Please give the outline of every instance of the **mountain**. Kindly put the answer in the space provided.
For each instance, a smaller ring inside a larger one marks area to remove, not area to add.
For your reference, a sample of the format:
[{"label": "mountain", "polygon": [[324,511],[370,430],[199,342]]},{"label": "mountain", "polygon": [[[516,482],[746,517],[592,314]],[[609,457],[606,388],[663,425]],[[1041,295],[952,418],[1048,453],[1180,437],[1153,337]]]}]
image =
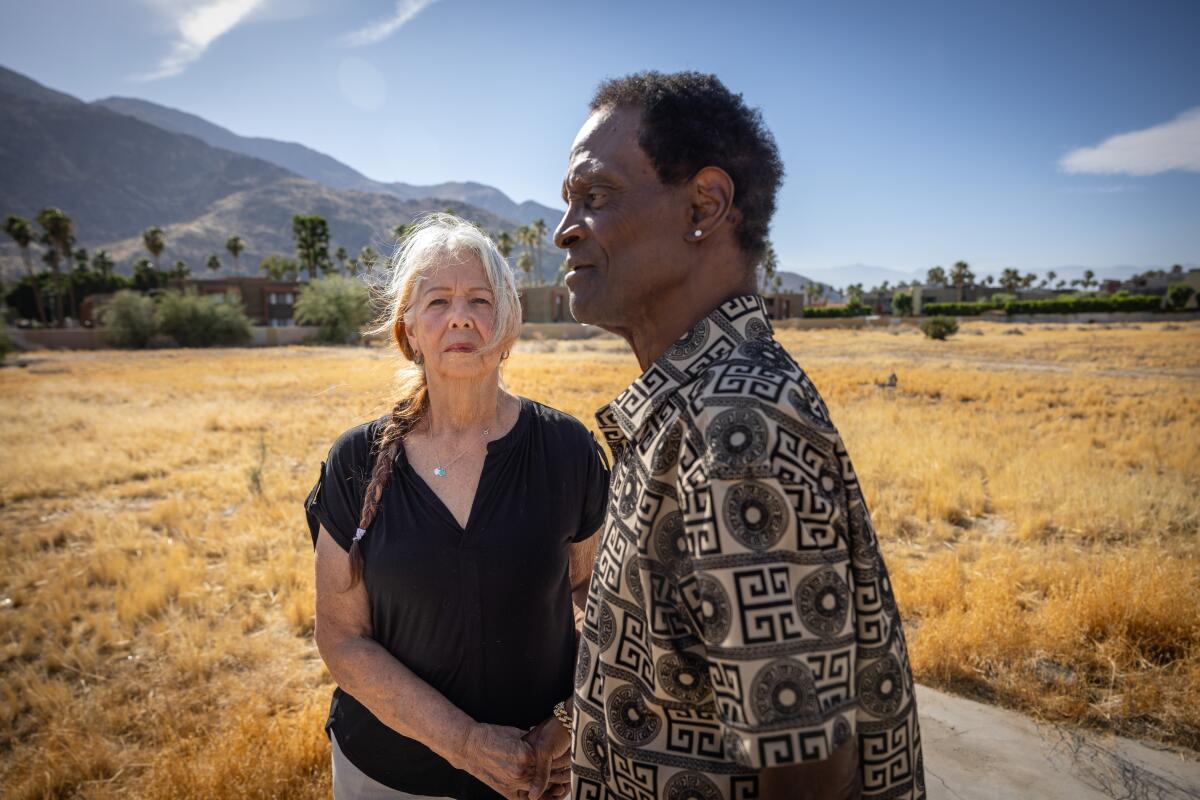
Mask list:
[{"label": "mountain", "polygon": [[[245,240],[246,248],[239,261],[242,274],[254,274],[261,257],[273,252],[292,254],[291,216],[295,214],[322,214],[330,224],[332,246],[343,245],[354,255],[366,244],[385,251],[392,227],[425,212],[446,208],[491,230],[514,230],[518,223],[466,202],[445,198],[404,199],[391,192],[373,193],[334,188],[301,176],[268,161],[210,145],[195,136],[168,130],[102,105],[90,104],[47,88],[14,72],[0,68],[0,211],[32,219],[42,207],[57,206],[67,211],[74,221],[78,247],[109,249],[123,273],[130,269],[129,261],[143,254],[140,233],[155,224],[166,231],[167,248],[161,259],[164,266],[182,258],[198,273],[208,255],[215,252],[225,260],[224,241],[235,233]],[[4,268],[19,264],[15,246],[5,236],[0,248]],[[545,263],[542,270],[552,276],[557,264]]]},{"label": "mountain", "polygon": [[453,200],[473,205],[522,224],[541,218],[552,228],[563,212],[530,200],[518,204],[497,188],[474,182],[451,182],[429,185],[416,185],[399,182],[389,183],[376,181],[329,156],[300,144],[259,137],[245,137],[190,113],[134,98],[108,97],[91,104],[139,119],[163,129],[196,137],[210,145],[263,160],[333,188],[387,193],[406,200],[435,199]]},{"label": "mountain", "polygon": [[203,213],[212,203],[232,193],[290,177],[290,173],[267,162],[211,147],[195,138],[171,133],[127,116],[79,102],[44,102],[0,91],[0,214],[12,213],[31,218],[43,207],[57,205],[71,214],[81,241],[107,241],[132,235],[149,226],[190,219]]},{"label": "mountain", "polygon": [[52,102],[82,104],[82,101],[69,95],[50,89],[24,75],[0,66],[0,95],[6,95],[41,102]]},{"label": "mountain", "polygon": [[816,281],[797,273],[786,271],[778,271],[777,275],[781,280],[781,287],[782,292],[804,293],[808,286],[815,284],[823,288],[827,301],[835,303],[842,302],[843,298],[839,291],[834,286]]}]

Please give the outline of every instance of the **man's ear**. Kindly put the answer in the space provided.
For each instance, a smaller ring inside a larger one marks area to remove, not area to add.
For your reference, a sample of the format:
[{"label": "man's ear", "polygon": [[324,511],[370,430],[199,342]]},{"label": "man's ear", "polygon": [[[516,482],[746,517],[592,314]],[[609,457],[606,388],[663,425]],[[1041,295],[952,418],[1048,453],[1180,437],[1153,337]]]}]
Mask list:
[{"label": "man's ear", "polygon": [[691,216],[688,222],[689,227],[685,234],[685,238],[690,241],[702,241],[727,222],[735,222],[733,215],[737,213],[733,206],[735,188],[731,178],[724,170],[713,166],[703,168],[692,177],[688,183]]}]

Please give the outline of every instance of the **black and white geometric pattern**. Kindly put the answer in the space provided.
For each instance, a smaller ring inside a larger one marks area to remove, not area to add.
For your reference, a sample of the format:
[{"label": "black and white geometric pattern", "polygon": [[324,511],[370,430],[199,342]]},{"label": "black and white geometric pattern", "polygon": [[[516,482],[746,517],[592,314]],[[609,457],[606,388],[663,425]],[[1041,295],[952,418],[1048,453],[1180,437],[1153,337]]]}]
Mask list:
[{"label": "black and white geometric pattern", "polygon": [[761,298],[752,294],[726,302],[682,337],[597,417],[614,457],[609,507],[589,594],[575,680],[574,796],[583,800],[708,800],[757,797],[757,774],[762,768],[823,759],[852,736],[858,739],[863,798],[923,798],[925,787],[913,684],[898,611],[853,466],[817,390],[773,336]]}]

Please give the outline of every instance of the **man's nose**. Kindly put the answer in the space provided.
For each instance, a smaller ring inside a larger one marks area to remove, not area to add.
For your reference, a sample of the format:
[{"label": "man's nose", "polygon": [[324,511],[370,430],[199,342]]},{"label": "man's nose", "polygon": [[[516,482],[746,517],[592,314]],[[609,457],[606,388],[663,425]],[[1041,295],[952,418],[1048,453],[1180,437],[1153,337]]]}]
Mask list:
[{"label": "man's nose", "polygon": [[569,203],[568,207],[554,232],[554,244],[561,249],[569,249],[583,239],[586,235],[585,227],[578,209],[574,203]]}]

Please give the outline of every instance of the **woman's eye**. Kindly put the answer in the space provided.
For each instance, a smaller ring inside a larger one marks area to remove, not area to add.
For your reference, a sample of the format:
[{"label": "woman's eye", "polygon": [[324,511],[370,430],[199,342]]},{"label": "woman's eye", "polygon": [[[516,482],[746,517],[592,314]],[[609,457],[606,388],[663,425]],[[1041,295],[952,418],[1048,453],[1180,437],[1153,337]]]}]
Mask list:
[{"label": "woman's eye", "polygon": [[435,298],[429,301],[429,306],[444,304],[447,302],[441,298]]},{"label": "woman's eye", "polygon": [[490,305],[490,301],[484,298],[476,298],[472,301],[477,304]]}]

